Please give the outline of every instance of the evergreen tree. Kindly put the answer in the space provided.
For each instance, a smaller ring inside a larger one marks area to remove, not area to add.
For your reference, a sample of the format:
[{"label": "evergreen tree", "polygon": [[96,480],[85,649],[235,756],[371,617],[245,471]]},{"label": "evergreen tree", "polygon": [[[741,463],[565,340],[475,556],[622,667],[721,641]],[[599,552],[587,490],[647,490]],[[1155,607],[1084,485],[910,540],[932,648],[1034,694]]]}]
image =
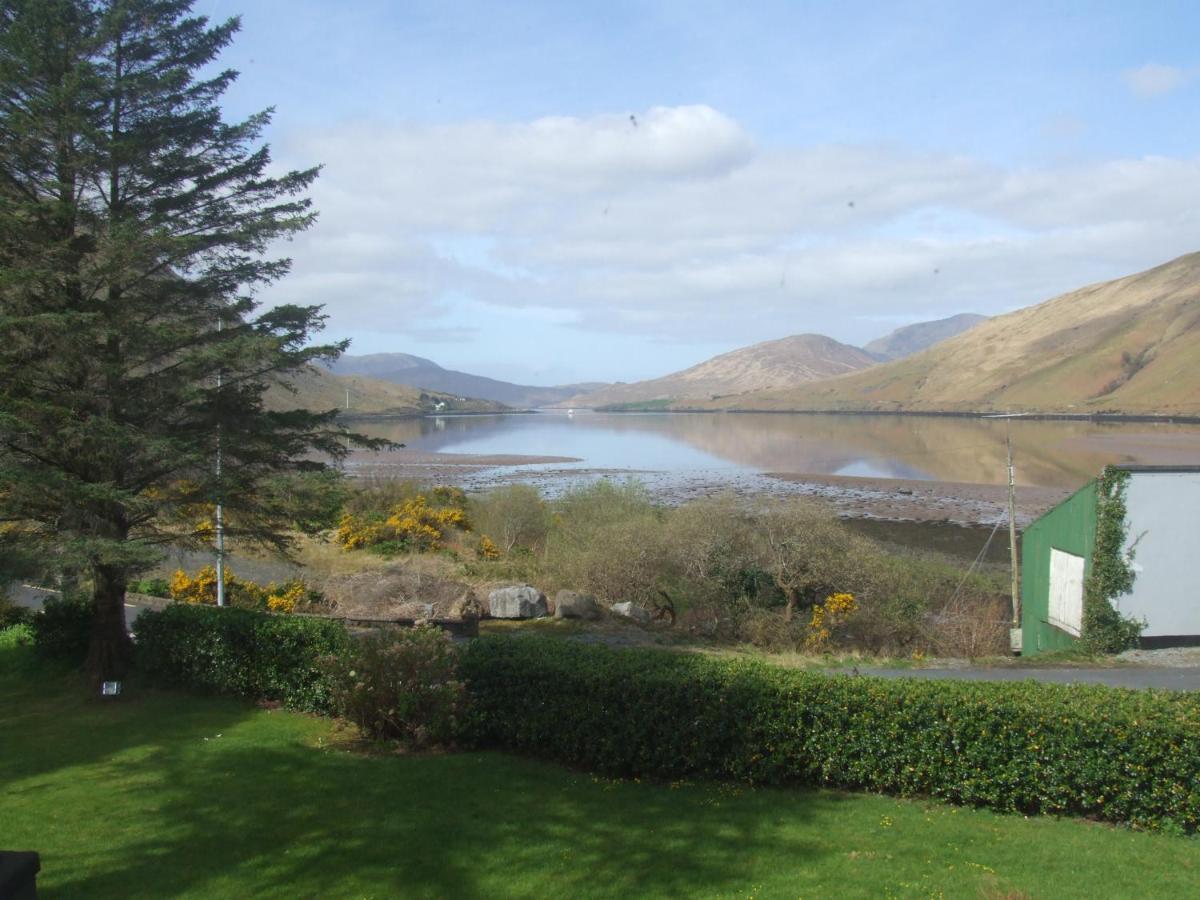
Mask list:
[{"label": "evergreen tree", "polygon": [[231,514],[234,536],[283,547],[282,519],[257,488],[264,478],[290,468],[320,467],[313,455],[341,456],[345,442],[330,413],[267,411],[262,400],[267,387],[312,362],[336,357],[343,345],[309,345],[323,320],[319,307],[258,308],[254,291],[284,276],[290,261],[269,256],[272,242],[305,230],[315,217],[304,194],[318,169],[272,174],[268,148],[259,142],[271,110],[229,125],[217,103],[237,74],[208,68],[240,27],[237,18],[215,25],[191,13],[191,0],[0,0],[0,519],[60,553],[64,568],[91,577],[96,620],[87,667],[102,678],[121,675],[131,652],[123,615],[126,583],[160,558],[164,542],[208,546],[211,508],[220,501]]}]

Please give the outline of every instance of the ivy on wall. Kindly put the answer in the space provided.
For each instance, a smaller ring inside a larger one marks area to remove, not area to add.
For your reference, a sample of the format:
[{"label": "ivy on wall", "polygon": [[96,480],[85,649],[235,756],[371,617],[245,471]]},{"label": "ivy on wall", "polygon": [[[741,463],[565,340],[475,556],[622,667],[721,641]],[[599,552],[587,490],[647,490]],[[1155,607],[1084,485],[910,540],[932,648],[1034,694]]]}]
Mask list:
[{"label": "ivy on wall", "polygon": [[1135,575],[1131,565],[1133,554],[1132,549],[1126,554],[1124,547],[1128,527],[1126,521],[1127,508],[1125,499],[1130,475],[1128,471],[1108,466],[1101,473],[1097,486],[1097,527],[1091,572],[1085,584],[1082,636],[1084,646],[1096,653],[1116,653],[1135,646],[1146,623],[1121,614],[1113,604],[1115,599],[1131,590]]}]

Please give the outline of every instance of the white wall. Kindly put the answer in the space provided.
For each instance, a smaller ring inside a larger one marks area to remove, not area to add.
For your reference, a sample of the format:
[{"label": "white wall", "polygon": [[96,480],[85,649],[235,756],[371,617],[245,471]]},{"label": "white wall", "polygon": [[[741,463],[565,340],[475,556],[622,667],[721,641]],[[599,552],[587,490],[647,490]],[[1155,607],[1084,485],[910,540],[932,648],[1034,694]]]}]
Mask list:
[{"label": "white wall", "polygon": [[1121,612],[1146,619],[1148,626],[1143,633],[1146,637],[1173,635],[1200,635],[1200,472],[1133,472],[1127,491],[1128,548],[1134,547],[1133,567],[1136,575],[1132,593],[1117,599],[1117,605]]}]

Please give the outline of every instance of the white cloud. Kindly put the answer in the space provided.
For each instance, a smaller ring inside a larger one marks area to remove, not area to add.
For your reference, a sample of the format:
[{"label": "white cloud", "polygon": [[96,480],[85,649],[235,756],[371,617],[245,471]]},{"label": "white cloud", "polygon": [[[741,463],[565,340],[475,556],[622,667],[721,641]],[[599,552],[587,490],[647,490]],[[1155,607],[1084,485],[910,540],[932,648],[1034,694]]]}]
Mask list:
[{"label": "white cloud", "polygon": [[1148,63],[1139,67],[1122,71],[1122,77],[1129,89],[1139,98],[1148,99],[1169,93],[1184,85],[1194,75],[1190,71],[1179,67],[1154,63]]},{"label": "white cloud", "polygon": [[542,119],[525,123],[469,122],[449,126],[355,127],[297,136],[285,146],[297,164],[326,163],[312,196],[322,215],[316,227],[285,249],[297,259],[294,274],[273,290],[270,299],[326,303],[336,331],[470,339],[466,301],[527,312],[555,310],[563,327],[669,337],[673,340],[747,342],[799,331],[823,331],[851,341],[876,337],[872,319],[899,313],[932,317],[968,310],[990,314],[1034,302],[1084,283],[1131,272],[1200,246],[1200,160],[1153,157],[1041,168],[1005,168],[983,160],[883,146],[758,147],[737,123],[709,107],[656,108],[634,115]]}]

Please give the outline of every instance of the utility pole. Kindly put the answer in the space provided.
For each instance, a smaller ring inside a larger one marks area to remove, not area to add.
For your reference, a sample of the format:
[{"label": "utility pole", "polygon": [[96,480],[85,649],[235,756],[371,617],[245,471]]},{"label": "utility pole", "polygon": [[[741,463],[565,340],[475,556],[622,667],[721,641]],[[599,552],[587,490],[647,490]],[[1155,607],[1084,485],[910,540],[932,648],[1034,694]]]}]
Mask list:
[{"label": "utility pole", "polygon": [[1015,519],[1016,493],[1015,488],[1015,471],[1013,463],[1012,446],[1010,428],[1010,420],[1006,418],[1006,438],[1009,494],[1008,492],[1011,577],[1012,623],[1013,630],[1020,628],[1020,603],[1019,580]]},{"label": "utility pole", "polygon": [[1009,526],[1012,616],[1010,631],[1010,648],[1015,653],[1019,653],[1022,648],[1020,585],[1015,518],[1016,504],[1015,475],[1011,436],[1011,419],[1025,414],[1023,412],[984,416],[984,418],[1001,418],[1005,420],[1008,479],[1008,518]]}]

